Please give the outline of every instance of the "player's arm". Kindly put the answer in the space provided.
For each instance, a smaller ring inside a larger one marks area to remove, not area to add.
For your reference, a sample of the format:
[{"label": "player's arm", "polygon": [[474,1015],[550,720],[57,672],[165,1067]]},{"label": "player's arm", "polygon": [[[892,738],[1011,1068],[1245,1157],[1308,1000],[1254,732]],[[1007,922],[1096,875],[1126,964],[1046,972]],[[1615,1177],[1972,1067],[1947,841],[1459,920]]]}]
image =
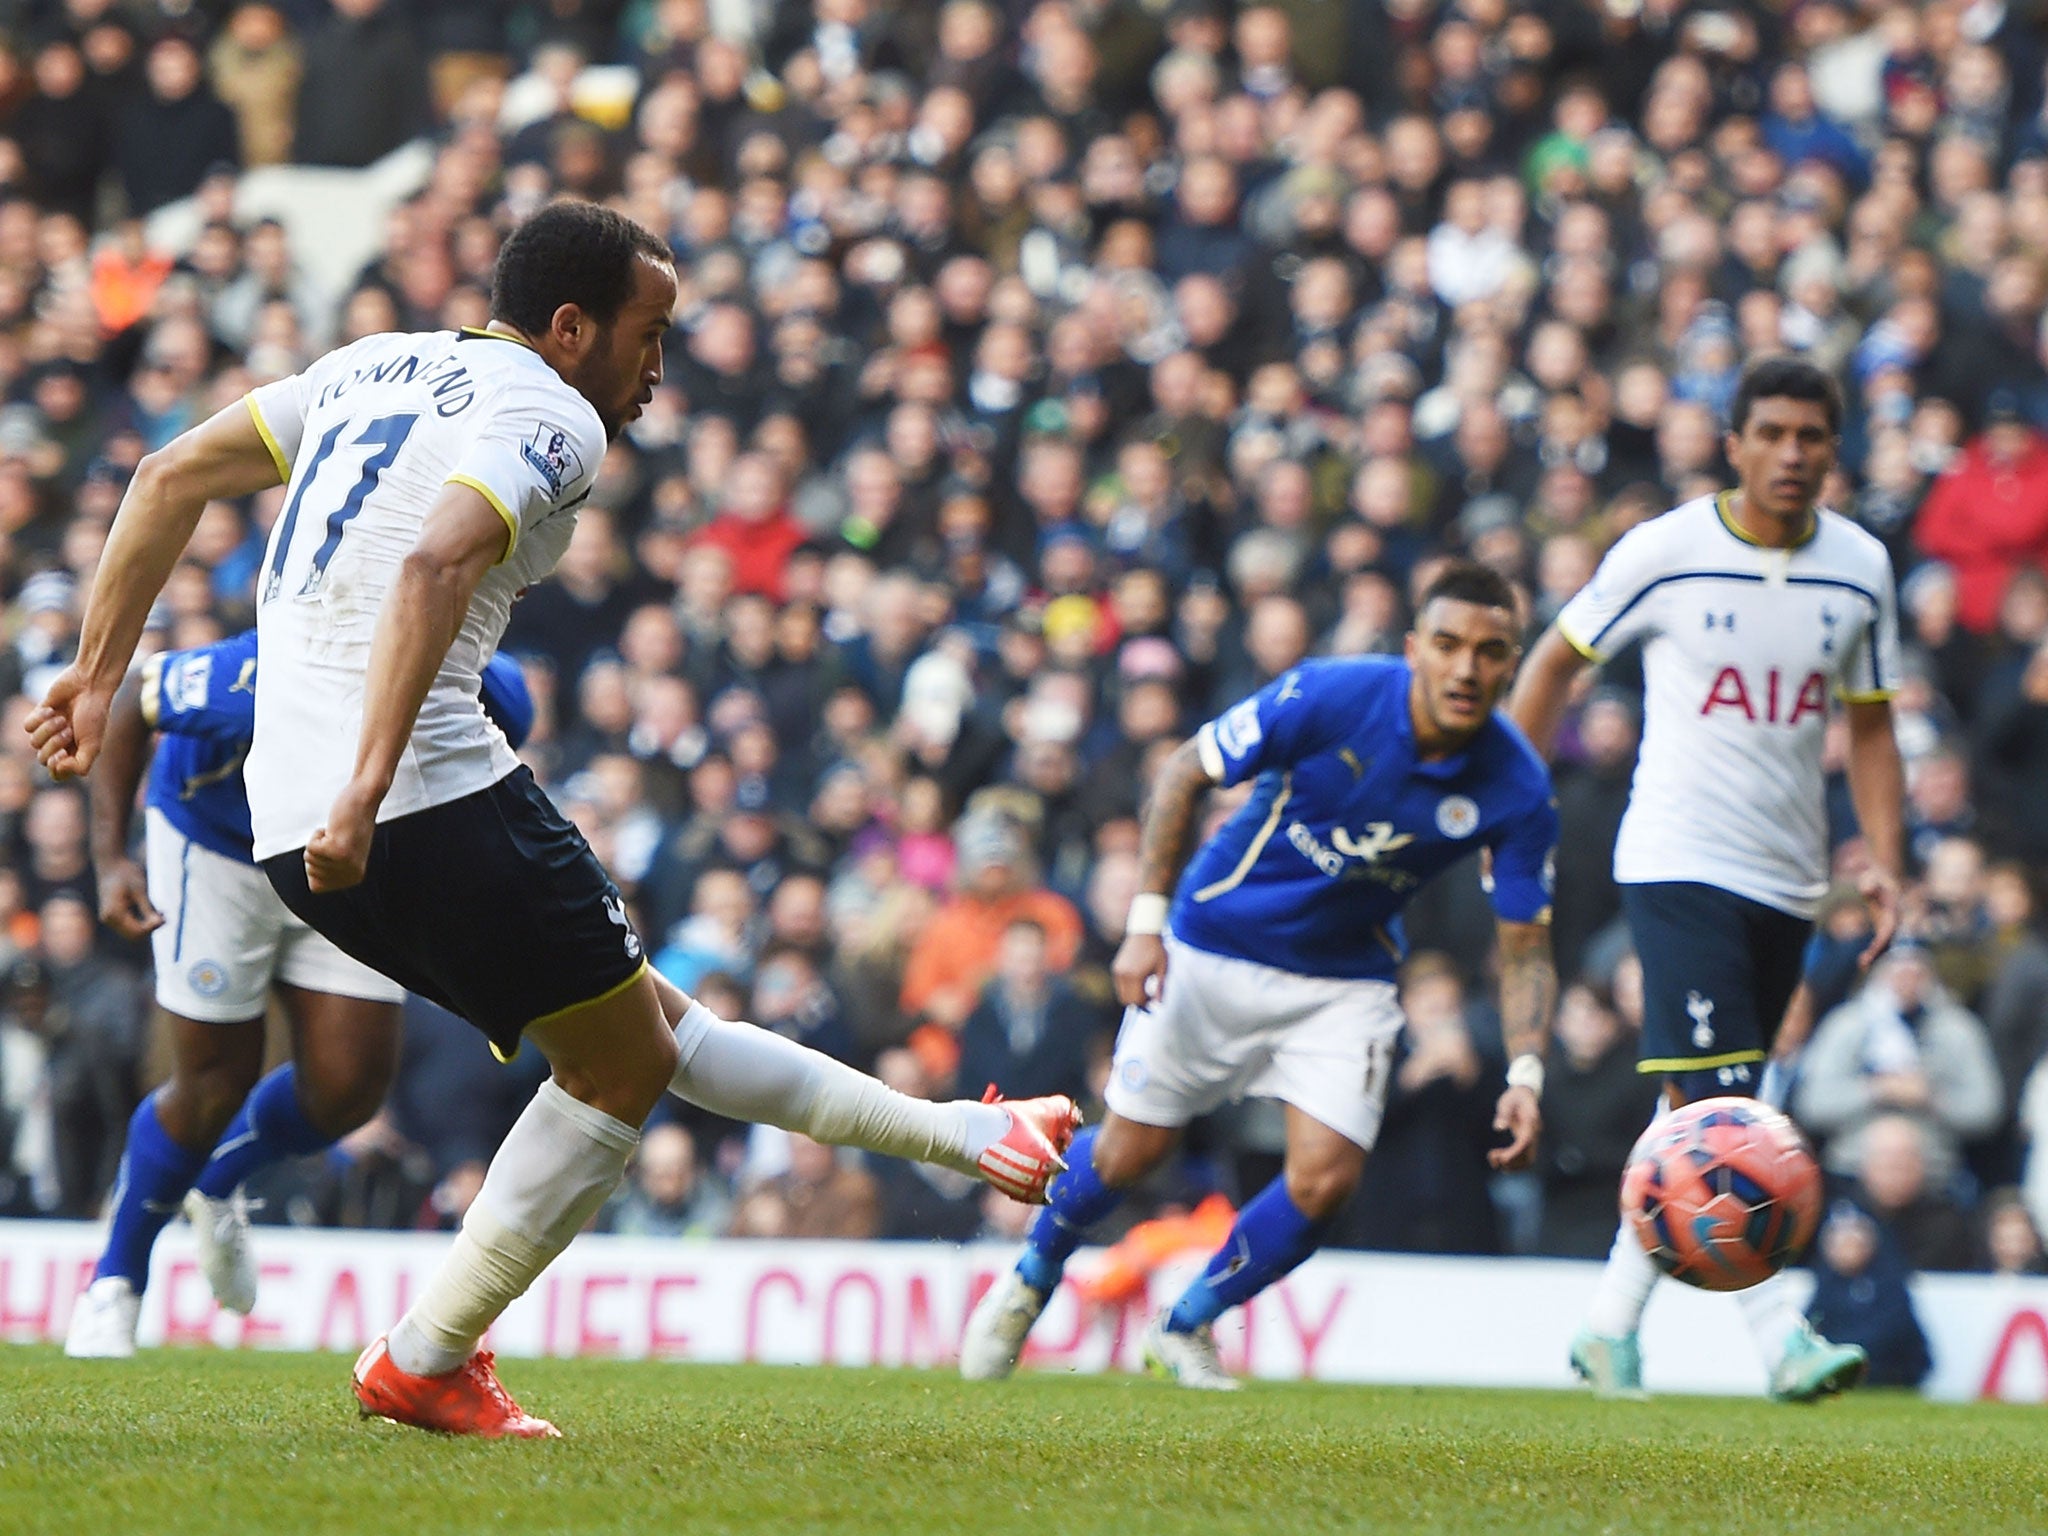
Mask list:
[{"label": "player's arm", "polygon": [[1541,1126],[1540,1105],[1544,1075],[1544,1062],[1558,991],[1550,934],[1555,858],[1560,823],[1546,774],[1537,768],[1542,783],[1521,812],[1503,823],[1491,841],[1492,864],[1484,877],[1498,927],[1499,997],[1503,1043],[1508,1060],[1507,1085],[1497,1102],[1494,1128],[1508,1134],[1508,1144],[1488,1153],[1493,1167],[1520,1169],[1531,1163]]},{"label": "player's arm", "polygon": [[112,700],[122,683],[151,605],[162,590],[209,500],[241,498],[282,482],[286,465],[273,450],[249,405],[237,402],[143,458],[123,498],[100,559],[85,613],[77,660],[60,675],[25,723],[42,763],[59,779],[87,774],[101,752]]},{"label": "player's arm", "polygon": [[352,777],[334,803],[326,823],[310,838],[305,856],[309,886],[316,891],[339,890],[360,882],[365,873],[378,810],[393,782],[421,706],[466,617],[471,598],[487,572],[506,555],[511,536],[507,521],[481,491],[466,483],[450,481],[429,512],[416,545],[406,557],[379,614],[366,677],[363,720]]},{"label": "player's arm", "polygon": [[1139,893],[1132,900],[1124,937],[1111,967],[1118,1001],[1126,1006],[1142,1006],[1164,981],[1167,961],[1162,937],[1171,896],[1192,852],[1195,827],[1203,800],[1222,777],[1211,773],[1198,739],[1189,739],[1170,755],[1158,774],[1141,829]]},{"label": "player's arm", "polygon": [[1852,801],[1870,860],[1858,883],[1871,913],[1874,935],[1859,960],[1866,967],[1886,950],[1897,928],[1904,863],[1904,776],[1888,697],[1846,704],[1850,736],[1848,775]]},{"label": "player's arm", "polygon": [[1647,637],[1655,627],[1654,603],[1646,601],[1667,561],[1649,523],[1628,533],[1608,551],[1585,586],[1569,600],[1523,661],[1507,706],[1509,716],[1546,762],[1552,755],[1574,682],[1587,665],[1603,663],[1633,642]]},{"label": "player's arm", "polygon": [[1522,1169],[1532,1163],[1541,1126],[1540,1105],[1544,1060],[1558,992],[1548,921],[1518,922],[1501,919],[1498,924],[1500,1011],[1503,1043],[1509,1060],[1508,1085],[1497,1103],[1494,1129],[1508,1133],[1509,1145],[1489,1151],[1489,1164],[1498,1169]]},{"label": "player's arm", "polygon": [[146,875],[129,853],[134,805],[150,754],[152,731],[143,700],[147,687],[153,685],[146,668],[133,670],[115,692],[109,708],[99,755],[98,771],[89,780],[92,852],[99,895],[101,921],[128,940],[139,940],[165,921],[148,898]]},{"label": "player's arm", "polygon": [[1574,682],[1593,658],[1579,648],[1555,624],[1542,635],[1521,664],[1506,711],[1541,756],[1550,759]]}]

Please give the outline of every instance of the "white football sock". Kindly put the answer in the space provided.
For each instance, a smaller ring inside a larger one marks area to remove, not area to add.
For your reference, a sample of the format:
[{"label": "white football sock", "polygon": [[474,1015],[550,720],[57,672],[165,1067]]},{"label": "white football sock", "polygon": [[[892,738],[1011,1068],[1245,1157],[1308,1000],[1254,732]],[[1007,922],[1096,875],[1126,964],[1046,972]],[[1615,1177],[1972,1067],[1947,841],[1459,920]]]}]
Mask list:
[{"label": "white football sock", "polygon": [[1609,1338],[1624,1338],[1637,1332],[1649,1297],[1660,1275],[1631,1225],[1625,1222],[1619,1228],[1595,1291],[1586,1324],[1594,1334]]},{"label": "white football sock", "polygon": [[1737,1298],[1767,1372],[1774,1372],[1783,1359],[1788,1345],[1803,1320],[1802,1312],[1793,1304],[1789,1284],[1780,1273],[1737,1293]]},{"label": "white football sock", "polygon": [[389,1355],[399,1369],[413,1375],[440,1375],[458,1368],[471,1356],[485,1331],[571,1241],[619,1184],[639,1136],[637,1129],[571,1097],[551,1079],[542,1086],[500,1146],[448,1256],[389,1337]]},{"label": "white football sock", "polygon": [[1010,1114],[1001,1108],[964,1101],[937,1103],[907,1096],[827,1056],[751,1024],[726,1021],[694,1002],[677,1027],[681,1059],[669,1091],[731,1119],[763,1123],[810,1136],[821,1142],[938,1164],[973,1175],[981,1152],[1010,1131]]},{"label": "white football sock", "polygon": [[[1587,1325],[1598,1336],[1621,1339],[1637,1332],[1649,1298],[1660,1274],[1630,1223],[1624,1219],[1620,1224],[1589,1309]],[[1654,1125],[1668,1113],[1668,1103],[1660,1093],[1649,1124]]]}]

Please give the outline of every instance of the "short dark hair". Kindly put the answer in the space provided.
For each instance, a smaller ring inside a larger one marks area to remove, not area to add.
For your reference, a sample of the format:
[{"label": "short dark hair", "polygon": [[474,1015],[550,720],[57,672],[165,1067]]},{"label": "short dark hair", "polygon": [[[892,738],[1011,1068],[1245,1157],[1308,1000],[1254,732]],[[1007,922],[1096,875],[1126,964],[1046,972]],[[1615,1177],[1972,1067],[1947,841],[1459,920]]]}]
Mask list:
[{"label": "short dark hair", "polygon": [[1461,559],[1450,562],[1430,582],[1422,594],[1417,610],[1418,617],[1434,600],[1445,599],[1501,609],[1514,616],[1519,610],[1513,585],[1495,569],[1475,561]]},{"label": "short dark hair", "polygon": [[634,221],[596,204],[565,200],[548,205],[525,220],[505,240],[494,268],[491,315],[533,335],[546,333],[559,306],[575,304],[602,324],[614,320],[632,293],[634,263],[642,257],[673,267],[675,256],[664,241]]},{"label": "short dark hair", "polygon": [[1774,356],[1758,360],[1742,374],[1730,408],[1730,429],[1738,435],[1744,431],[1753,403],[1764,398],[1786,398],[1820,403],[1824,407],[1830,433],[1839,433],[1844,412],[1841,391],[1832,376],[1814,364],[1798,357]]}]

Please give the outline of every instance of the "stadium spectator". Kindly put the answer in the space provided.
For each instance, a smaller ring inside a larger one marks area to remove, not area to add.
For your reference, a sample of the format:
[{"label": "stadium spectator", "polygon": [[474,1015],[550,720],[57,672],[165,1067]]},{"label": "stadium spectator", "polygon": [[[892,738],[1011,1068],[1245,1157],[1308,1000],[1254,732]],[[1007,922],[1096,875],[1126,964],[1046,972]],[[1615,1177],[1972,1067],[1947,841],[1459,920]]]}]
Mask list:
[{"label": "stadium spectator", "polygon": [[909,954],[902,986],[902,1006],[906,1013],[932,1022],[950,1034],[959,1030],[973,1009],[983,983],[994,973],[1005,932],[1019,918],[1035,920],[1046,934],[1048,967],[1064,971],[1076,956],[1083,928],[1078,913],[1066,899],[1036,884],[1022,830],[999,812],[970,811],[954,829],[959,862],[957,892],[931,918]]},{"label": "stadium spectator", "polygon": [[1004,1097],[1031,1097],[1048,1093],[1083,1094],[1090,1048],[1106,1023],[1102,1010],[1087,1001],[1066,978],[1049,973],[1047,931],[1029,918],[1011,922],[1001,936],[994,973],[960,1030],[960,1057],[954,1076],[960,1091],[971,1094],[983,1084],[993,1084]]},{"label": "stadium spectator", "polygon": [[653,1126],[643,1136],[627,1180],[599,1217],[600,1229],[626,1236],[667,1238],[716,1236],[723,1230],[731,1215],[730,1199],[719,1186],[716,1175],[700,1167],[695,1140],[685,1126],[672,1122]]},{"label": "stadium spectator", "polygon": [[170,34],[153,43],[147,54],[143,90],[126,99],[115,134],[115,160],[131,213],[140,217],[195,191],[215,166],[240,164],[240,149],[235,119],[205,81],[201,59],[195,45],[182,35]]},{"label": "stadium spectator", "polygon": [[1981,1214],[1985,1266],[1992,1274],[2015,1276],[2034,1276],[2048,1274],[2048,1257],[2039,1231],[2018,1190],[2008,1188],[1994,1192],[1984,1203]]},{"label": "stadium spectator", "polygon": [[1932,1366],[1932,1356],[1906,1284],[1908,1266],[1878,1222],[1849,1202],[1839,1202],[1829,1209],[1821,1231],[1814,1268],[1815,1288],[1806,1313],[1809,1322],[1830,1337],[1857,1344],[1869,1353],[1867,1382],[1873,1386],[1916,1387]]},{"label": "stadium spectator", "polygon": [[[333,11],[306,36],[304,73],[298,91],[292,158],[300,164],[363,167],[412,138],[425,125],[425,73],[416,35],[404,8],[379,0],[329,0]],[[375,102],[378,110],[365,112],[363,104]]]},{"label": "stadium spectator", "polygon": [[1794,1107],[1800,1121],[1824,1139],[1823,1162],[1830,1172],[1853,1178],[1865,1165],[1864,1139],[1874,1124],[1904,1120],[1923,1134],[1927,1181],[1943,1190],[1962,1168],[1962,1144],[1988,1135],[1999,1123],[2004,1097],[1984,1025],[1950,997],[1936,979],[1927,949],[1915,940],[1899,942],[1875,968],[1860,994],[1822,1019],[1804,1053]]},{"label": "stadium spectator", "polygon": [[739,1195],[728,1230],[729,1236],[791,1239],[872,1238],[881,1234],[880,1191],[873,1176],[851,1163],[849,1155],[804,1136],[792,1134],[788,1138],[788,1171],[768,1177]]},{"label": "stadium spectator", "polygon": [[100,1195],[112,1185],[125,1137],[123,1128],[137,1101],[145,1001],[138,978],[127,966],[96,953],[95,915],[81,895],[65,890],[48,898],[38,911],[42,957],[47,968],[48,998],[43,1016],[49,1050],[45,1068],[53,1139],[58,1214],[93,1216]]},{"label": "stadium spectator", "polygon": [[236,5],[208,53],[208,77],[216,96],[235,113],[243,166],[252,169],[287,161],[293,146],[298,90],[305,71],[304,55],[280,7],[262,0]]},{"label": "stadium spectator", "polygon": [[1950,1195],[1931,1179],[1927,1148],[1930,1141],[1920,1123],[1905,1115],[1893,1113],[1873,1119],[1861,1139],[1861,1156],[1853,1171],[1854,1196],[1859,1206],[1880,1223],[1906,1264],[1914,1270],[1968,1270],[1978,1265],[1979,1248],[1972,1224]]},{"label": "stadium spectator", "polygon": [[2048,440],[2023,415],[2017,394],[2008,390],[1995,393],[1988,404],[1985,429],[1932,484],[1914,527],[1914,543],[1927,557],[1943,561],[1955,572],[1958,589],[1957,621],[1970,633],[1989,633],[2013,571],[2023,565],[2038,569],[2048,566]]}]

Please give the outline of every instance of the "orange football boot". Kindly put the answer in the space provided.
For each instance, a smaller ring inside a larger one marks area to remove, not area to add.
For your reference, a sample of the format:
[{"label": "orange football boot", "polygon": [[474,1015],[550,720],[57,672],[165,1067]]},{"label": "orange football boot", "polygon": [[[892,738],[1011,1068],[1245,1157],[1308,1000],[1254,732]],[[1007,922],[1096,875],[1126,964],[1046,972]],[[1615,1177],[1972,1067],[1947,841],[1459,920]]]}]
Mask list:
[{"label": "orange football boot", "polygon": [[394,1423],[456,1435],[472,1435],[487,1438],[560,1438],[560,1432],[548,1421],[524,1413],[495,1376],[492,1353],[480,1350],[453,1372],[430,1377],[411,1375],[398,1368],[388,1355],[388,1336],[379,1336],[359,1357],[353,1369],[353,1388],[364,1417],[377,1416]]},{"label": "orange football boot", "polygon": [[1082,1113],[1071,1097],[1056,1095],[1013,1101],[1003,1099],[991,1083],[981,1102],[1004,1108],[1011,1115],[1011,1129],[982,1153],[976,1164],[981,1176],[991,1185],[1014,1200],[1030,1204],[1047,1204],[1047,1186],[1053,1177],[1067,1168],[1063,1155],[1082,1123]]}]

